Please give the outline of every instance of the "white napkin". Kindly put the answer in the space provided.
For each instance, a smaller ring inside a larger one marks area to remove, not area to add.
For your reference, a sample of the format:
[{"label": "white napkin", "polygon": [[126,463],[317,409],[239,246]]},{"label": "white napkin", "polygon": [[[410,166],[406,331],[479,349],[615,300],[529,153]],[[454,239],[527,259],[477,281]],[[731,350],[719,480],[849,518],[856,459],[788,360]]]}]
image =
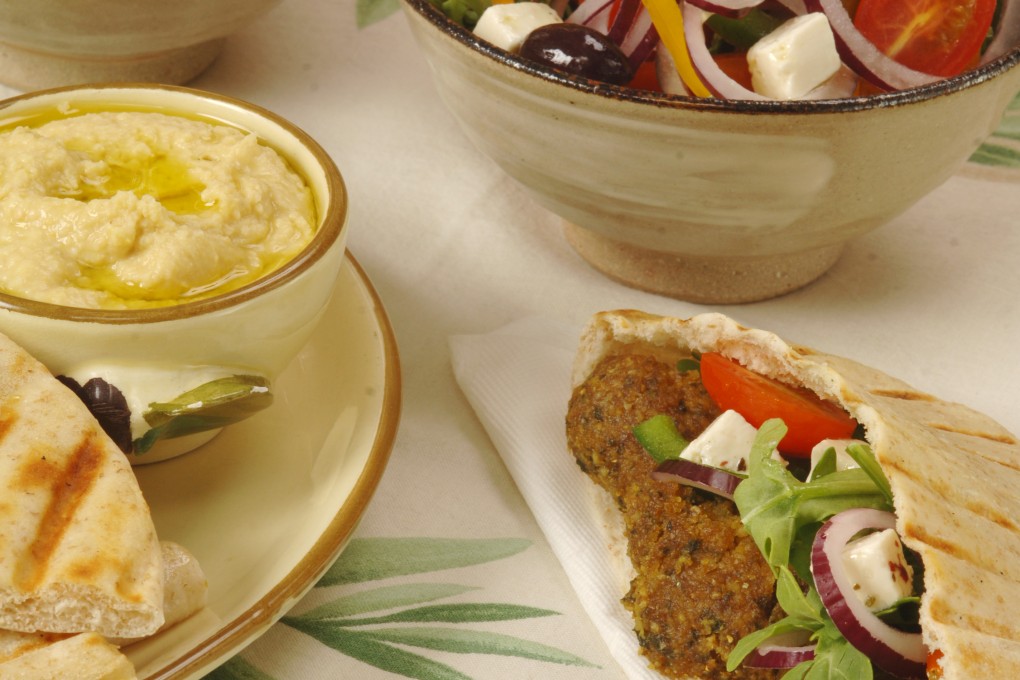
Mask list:
[{"label": "white napkin", "polygon": [[570,391],[570,370],[581,330],[547,319],[534,317],[517,321],[489,334],[450,337],[453,369],[457,380],[506,465],[566,573],[580,601],[618,663],[630,680],[661,680],[661,676],[649,669],[639,652],[631,616],[619,602],[628,585],[622,578],[621,555],[612,555],[606,547],[610,529],[593,493],[594,485],[578,467],[566,448],[565,417]]}]

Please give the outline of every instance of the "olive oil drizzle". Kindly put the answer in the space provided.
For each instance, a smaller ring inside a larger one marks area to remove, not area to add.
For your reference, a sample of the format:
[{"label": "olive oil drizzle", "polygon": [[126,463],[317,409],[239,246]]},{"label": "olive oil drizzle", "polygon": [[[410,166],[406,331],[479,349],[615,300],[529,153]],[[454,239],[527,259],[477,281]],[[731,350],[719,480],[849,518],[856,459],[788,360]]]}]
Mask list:
[{"label": "olive oil drizzle", "polygon": [[[151,196],[168,210],[180,215],[197,215],[215,208],[216,202],[203,199],[205,185],[195,178],[184,161],[166,154],[144,157],[103,157],[87,148],[76,149],[89,155],[92,160],[105,162],[108,172],[100,181],[87,182],[81,180],[75,188],[56,197],[86,202],[111,198],[121,191],[131,192],[138,196]],[[235,290],[251,283],[281,266],[294,255],[290,253],[263,257],[259,267],[253,268],[240,265],[216,279],[186,291],[141,287],[121,279],[111,267],[82,267],[74,284],[80,288],[108,292],[117,299],[111,303],[112,307],[144,308],[170,306]],[[94,112],[125,111],[160,113],[248,131],[224,121],[198,114],[164,110],[159,107],[111,107],[99,104],[75,103],[62,107],[30,112],[1,126],[0,133],[21,126],[38,127],[52,121],[73,118]]]}]

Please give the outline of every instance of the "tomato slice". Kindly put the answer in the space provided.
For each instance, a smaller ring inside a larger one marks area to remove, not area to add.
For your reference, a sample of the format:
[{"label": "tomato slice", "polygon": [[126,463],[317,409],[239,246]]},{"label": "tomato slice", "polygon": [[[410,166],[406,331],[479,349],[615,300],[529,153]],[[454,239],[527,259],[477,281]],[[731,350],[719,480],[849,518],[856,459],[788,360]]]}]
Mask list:
[{"label": "tomato slice", "polygon": [[929,680],[941,680],[943,677],[943,673],[941,665],[941,659],[944,653],[937,649],[928,655],[926,665],[926,675]]},{"label": "tomato slice", "polygon": [[708,393],[720,408],[739,412],[752,426],[759,427],[769,418],[782,418],[789,431],[779,445],[780,452],[795,457],[809,457],[812,447],[823,439],[851,438],[857,427],[856,421],[838,405],[823,400],[808,389],[793,387],[756,373],[718,353],[702,354],[700,365],[701,379]]},{"label": "tomato slice", "polygon": [[996,0],[860,0],[854,18],[855,26],[886,55],[915,70],[943,77],[957,75],[976,63],[981,46],[989,31],[995,11]]}]

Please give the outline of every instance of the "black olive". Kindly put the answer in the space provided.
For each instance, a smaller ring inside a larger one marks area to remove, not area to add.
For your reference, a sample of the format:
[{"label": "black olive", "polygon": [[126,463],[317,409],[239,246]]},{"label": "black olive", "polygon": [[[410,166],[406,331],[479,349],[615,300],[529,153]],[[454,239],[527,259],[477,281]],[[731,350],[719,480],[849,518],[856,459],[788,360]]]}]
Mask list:
[{"label": "black olive", "polygon": [[123,394],[117,387],[98,377],[90,379],[82,386],[74,379],[60,374],[57,379],[74,392],[88,408],[104,430],[124,453],[132,453],[133,445],[130,423],[130,410]]},{"label": "black olive", "polygon": [[520,56],[555,70],[611,84],[624,85],[632,80],[634,73],[632,65],[620,48],[605,35],[589,27],[566,22],[542,26],[532,31],[520,46]]}]

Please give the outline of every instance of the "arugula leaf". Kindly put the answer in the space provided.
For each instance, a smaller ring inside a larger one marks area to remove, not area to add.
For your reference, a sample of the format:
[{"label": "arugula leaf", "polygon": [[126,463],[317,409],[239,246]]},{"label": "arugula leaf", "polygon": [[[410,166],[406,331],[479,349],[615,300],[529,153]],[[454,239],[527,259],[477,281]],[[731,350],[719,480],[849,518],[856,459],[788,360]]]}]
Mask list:
[{"label": "arugula leaf", "polygon": [[806,664],[810,664],[803,676],[804,680],[873,680],[874,671],[870,659],[845,639],[831,620],[826,617],[826,624],[818,631],[815,658]]},{"label": "arugula leaf", "polygon": [[[790,669],[782,680],[873,680],[874,673],[870,659],[847,641],[832,622],[814,587],[810,566],[810,553],[816,533],[826,519],[846,509],[864,507],[893,511],[891,487],[869,446],[863,442],[848,447],[848,453],[860,467],[837,471],[835,450],[831,448],[824,453],[809,481],[803,482],[793,475],[783,462],[772,457],[773,451],[788,429],[782,421],[774,419],[762,424],[748,459],[748,476],[736,489],[734,499],[745,526],[777,576],[776,598],[786,617],[741,639],[727,658],[727,668],[732,671],[758,646],[772,638],[801,631],[815,643],[815,657]],[[915,598],[906,598],[885,614],[892,618],[909,619]]]},{"label": "arugula leaf", "polygon": [[912,596],[899,600],[887,608],[873,613],[886,623],[901,630],[918,633],[921,631],[919,620],[920,596]]},{"label": "arugula leaf", "polygon": [[677,361],[676,370],[681,373],[693,371],[700,371],[700,360],[701,356],[700,352],[692,351],[692,356],[689,358],[684,358]]},{"label": "arugula leaf", "polygon": [[469,29],[473,29],[482,13],[492,4],[492,0],[431,0],[432,3],[451,19]]},{"label": "arugula leaf", "polygon": [[886,498],[890,507],[893,505],[893,496],[890,483],[881,468],[876,457],[868,444],[862,442],[858,444],[852,444],[847,447],[847,453],[868,475]]},{"label": "arugula leaf", "polygon": [[867,507],[892,511],[891,500],[882,492],[864,469],[858,468],[833,472],[810,482],[802,482],[790,473],[782,462],[772,458],[772,451],[788,430],[781,420],[771,419],[760,427],[748,459],[748,477],[736,487],[734,499],[744,524],[767,561],[775,569],[789,564],[795,539],[805,526],[824,521],[840,511],[857,507]]},{"label": "arugula leaf", "polygon": [[777,569],[777,600],[787,617],[742,638],[734,647],[727,659],[727,670],[732,672],[755,649],[769,640],[780,636],[803,631],[812,637],[825,626],[828,619],[823,606],[812,588],[806,594],[790,570],[784,566]]},{"label": "arugula leaf", "polygon": [[835,448],[830,446],[824,452],[812,469],[811,474],[811,479],[817,479],[837,471],[837,456]]}]

